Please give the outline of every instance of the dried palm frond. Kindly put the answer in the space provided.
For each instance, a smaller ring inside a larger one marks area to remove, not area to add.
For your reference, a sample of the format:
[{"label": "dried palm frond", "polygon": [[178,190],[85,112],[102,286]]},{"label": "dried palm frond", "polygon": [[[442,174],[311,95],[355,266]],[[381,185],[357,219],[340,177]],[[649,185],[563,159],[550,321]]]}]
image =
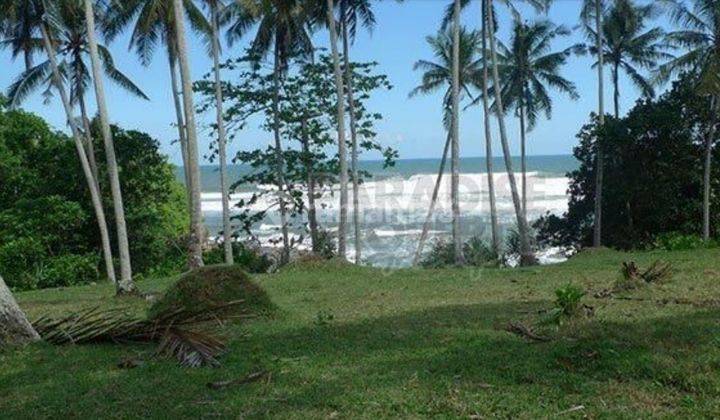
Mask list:
[{"label": "dried palm frond", "polygon": [[235,301],[198,312],[181,308],[146,319],[131,314],[124,308],[103,309],[96,307],[84,309],[61,318],[42,317],[33,322],[33,326],[45,341],[57,345],[108,342],[159,342],[157,354],[176,358],[182,366],[195,367],[206,365],[215,366],[219,364],[217,358],[225,349],[224,343],[210,332],[213,326],[221,325],[228,308],[243,302]]},{"label": "dried palm frond", "polygon": [[642,281],[646,283],[656,283],[664,280],[671,275],[672,269],[672,265],[669,263],[657,260],[649,268],[644,271],[640,270],[635,262],[624,262],[621,270],[625,280],[632,281]]}]

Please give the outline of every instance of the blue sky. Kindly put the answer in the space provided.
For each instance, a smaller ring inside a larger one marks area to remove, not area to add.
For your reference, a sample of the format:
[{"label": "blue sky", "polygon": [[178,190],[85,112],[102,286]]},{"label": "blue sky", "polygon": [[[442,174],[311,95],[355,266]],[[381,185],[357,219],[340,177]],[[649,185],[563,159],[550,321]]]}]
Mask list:
[{"label": "blue sky", "polygon": [[[372,34],[361,32],[351,52],[354,61],[378,61],[378,70],[388,75],[395,89],[376,95],[370,102],[370,108],[384,114],[384,120],[377,125],[380,140],[385,144],[397,148],[401,158],[424,158],[439,157],[442,152],[444,137],[440,111],[441,95],[408,98],[408,94],[419,82],[420,74],[411,69],[417,59],[433,59],[424,36],[436,33],[443,11],[450,0],[407,0],[401,4],[386,0],[375,4],[377,26]],[[127,33],[110,45],[117,66],[130,76],[151,97],[149,102],[133,98],[112,85],[107,86],[111,120],[125,128],[145,131],[161,141],[163,151],[175,163],[181,162],[178,146],[171,143],[176,136],[169,84],[167,61],[161,49],[157,51],[154,61],[149,67],[141,66],[134,55],[127,51],[128,37]],[[573,57],[561,73],[577,85],[581,97],[577,102],[555,93],[552,120],[541,119],[528,137],[528,153],[532,155],[569,154],[576,143],[575,135],[597,105],[597,80],[589,57]],[[484,140],[482,136],[482,116],[480,107],[464,111],[461,122],[461,156],[484,156]],[[61,106],[57,99],[45,104],[38,93],[22,104],[25,109],[43,116],[56,128],[67,131]],[[576,27],[581,2],[577,0],[556,0],[546,18],[571,28]],[[191,34],[190,38],[192,74],[196,80],[209,70],[211,63],[202,45]],[[266,144],[270,136],[252,126],[237,135],[230,152]],[[3,70],[0,74],[0,86],[4,90],[22,70],[22,60],[13,63],[8,52],[0,52],[0,60]],[[638,91],[621,75],[621,112],[625,113],[638,97]],[[463,14],[463,24],[476,28],[479,20],[479,0],[474,2]],[[514,117],[508,116],[509,135],[514,153],[518,153],[519,123]],[[572,36],[557,41],[553,48],[560,49],[585,40],[582,34],[575,30]],[[507,12],[501,9],[500,38],[507,41],[510,18]],[[225,59],[242,54],[248,39],[231,48],[225,48]],[[317,47],[327,47],[329,38],[325,31],[314,35]],[[209,132],[201,127],[201,151],[208,151]],[[606,110],[611,111],[612,89],[606,76]],[[520,7],[525,20],[543,19],[529,9]],[[197,120],[202,124],[210,123],[212,115],[200,115]],[[500,152],[499,142],[495,134],[495,152]],[[368,160],[378,155],[366,155]]]}]

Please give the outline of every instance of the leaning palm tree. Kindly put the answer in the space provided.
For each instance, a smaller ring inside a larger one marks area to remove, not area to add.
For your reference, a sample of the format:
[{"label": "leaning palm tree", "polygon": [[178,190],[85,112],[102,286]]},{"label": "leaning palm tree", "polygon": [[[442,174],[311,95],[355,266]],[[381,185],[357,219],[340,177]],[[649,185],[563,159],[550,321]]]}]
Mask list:
[{"label": "leaning palm tree", "polygon": [[[512,166],[511,155],[505,122],[502,95],[495,95],[496,105],[494,108],[499,127],[501,143],[513,201],[520,239],[520,265],[531,265],[536,263],[536,259],[534,256],[530,246],[530,231],[528,223],[523,213],[514,172]],[[488,0],[485,4],[486,8],[485,18],[485,22],[487,26],[490,48],[489,52],[492,69],[493,86],[501,86],[499,73],[496,42],[493,0]],[[541,6],[544,4],[537,4]]]},{"label": "leaning palm tree", "polygon": [[[308,29],[313,13],[317,10],[317,6],[300,0],[240,0],[227,10],[229,22],[227,36],[231,43],[240,39],[257,23],[257,31],[250,48],[259,61],[273,51],[273,90],[272,111],[276,177],[278,190],[278,197],[283,245],[282,262],[288,262],[290,257],[290,246],[286,190],[284,154],[281,139],[281,124],[280,93],[282,82],[287,75],[291,60],[297,57],[309,58],[313,52],[312,42]],[[344,226],[342,215],[344,208],[346,217],[347,206],[341,206],[341,228],[339,232],[339,244],[340,254],[344,256],[345,251]],[[345,165],[345,172],[344,184],[341,171],[341,192],[343,188],[347,200],[347,169]],[[346,147],[343,140],[341,147]]]},{"label": "leaning palm tree", "polygon": [[499,42],[498,56],[500,67],[501,82],[500,91],[506,110],[514,109],[520,121],[521,148],[522,196],[522,209],[524,217],[527,218],[527,176],[526,153],[526,132],[535,127],[539,113],[544,112],[549,120],[552,110],[552,100],[548,91],[548,87],[567,95],[572,99],[579,99],[576,87],[572,82],[562,77],[559,73],[562,66],[566,64],[568,58],[579,46],[574,46],[558,52],[549,52],[552,42],[559,37],[570,35],[570,31],[563,26],[557,26],[548,21],[541,21],[528,24],[515,19],[510,46]]},{"label": "leaning palm tree", "polygon": [[[665,52],[668,46],[664,40],[665,33],[661,27],[646,29],[648,21],[657,15],[659,11],[658,7],[653,4],[639,6],[632,0],[615,0],[603,17],[602,31],[603,35],[602,54],[603,62],[610,66],[614,93],[614,116],[619,119],[620,111],[619,106],[620,92],[619,79],[620,69],[624,72],[642,93],[646,97],[654,97],[654,89],[651,82],[641,74],[641,70],[651,71],[655,70],[660,60],[672,59],[671,55]],[[593,27],[585,23],[585,31],[593,42],[589,49],[592,55],[597,56],[597,33]],[[595,62],[593,66],[599,66],[599,62]]]},{"label": "leaning palm tree", "polygon": [[28,343],[40,340],[40,337],[31,324],[22,310],[17,304],[10,290],[5,283],[1,275],[0,278],[0,350],[10,346],[14,346]]},{"label": "leaning palm tree", "polygon": [[685,53],[660,66],[658,70],[659,81],[667,81],[672,75],[682,71],[690,70],[697,75],[697,90],[699,94],[709,97],[709,107],[711,114],[711,120],[706,132],[705,145],[703,188],[703,230],[702,234],[705,241],[709,241],[711,228],[710,223],[711,174],[713,147],[715,143],[716,129],[718,118],[720,94],[720,39],[720,0],[695,0],[692,10],[681,3],[675,3],[672,8],[672,15],[673,21],[684,29],[667,34],[667,43],[686,49]]},{"label": "leaning palm tree", "polygon": [[98,45],[96,39],[95,14],[91,0],[84,0],[86,30],[92,68],[93,79],[96,100],[103,139],[112,198],[114,209],[121,273],[121,277],[117,284],[116,290],[119,295],[136,293],[137,290],[132,279],[132,272],[124,208],[118,168],[108,113],[102,76],[101,63]]},{"label": "leaning palm tree", "polygon": [[[414,259],[414,264],[419,263],[430,226],[445,168],[448,154],[452,141],[452,95],[453,73],[453,45],[454,41],[452,31],[445,30],[434,36],[429,36],[425,39],[432,50],[437,61],[420,60],[415,63],[414,70],[423,70],[422,83],[411,91],[410,97],[422,94],[432,94],[445,87],[443,98],[443,121],[447,134],[444,150],[436,183],[433,192],[429,209],[418,244]],[[480,86],[483,68],[482,60],[477,58],[479,35],[475,32],[460,28],[459,35],[459,64],[460,72],[459,76],[460,100],[470,98],[472,90]]]},{"label": "leaning palm tree", "polygon": [[185,12],[183,0],[173,0],[175,31],[177,38],[177,51],[180,68],[180,73],[182,82],[183,104],[186,127],[187,155],[187,167],[191,207],[191,216],[189,246],[189,268],[197,268],[203,266],[202,239],[204,232],[202,222],[200,187],[199,156],[197,138],[197,130],[195,122],[195,110],[193,100],[192,81],[187,47],[184,18]]},{"label": "leaning palm tree", "polygon": [[[182,94],[178,80],[178,45],[173,4],[172,0],[125,0],[121,3],[111,1],[105,11],[106,17],[102,23],[102,29],[106,39],[111,40],[121,34],[131,24],[129,48],[134,51],[143,65],[148,66],[152,61],[157,43],[161,44],[166,51],[177,127],[186,186],[190,186],[187,141],[187,134],[182,99]],[[184,0],[183,4],[186,18],[192,29],[207,41],[211,39],[212,29],[202,12],[192,0]],[[188,188],[189,210],[192,214],[192,195]]]}]

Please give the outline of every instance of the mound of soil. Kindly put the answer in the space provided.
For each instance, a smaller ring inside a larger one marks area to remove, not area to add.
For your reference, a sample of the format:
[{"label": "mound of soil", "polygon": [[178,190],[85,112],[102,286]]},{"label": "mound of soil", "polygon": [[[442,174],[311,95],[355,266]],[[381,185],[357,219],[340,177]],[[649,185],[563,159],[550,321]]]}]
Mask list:
[{"label": "mound of soil", "polygon": [[182,275],[149,310],[149,318],[154,318],[161,314],[165,314],[179,310],[183,310],[201,313],[205,311],[224,306],[231,302],[243,301],[226,310],[232,314],[255,315],[266,315],[274,310],[274,306],[264,290],[251,279],[249,275],[238,266],[214,265],[200,268],[189,272]]}]

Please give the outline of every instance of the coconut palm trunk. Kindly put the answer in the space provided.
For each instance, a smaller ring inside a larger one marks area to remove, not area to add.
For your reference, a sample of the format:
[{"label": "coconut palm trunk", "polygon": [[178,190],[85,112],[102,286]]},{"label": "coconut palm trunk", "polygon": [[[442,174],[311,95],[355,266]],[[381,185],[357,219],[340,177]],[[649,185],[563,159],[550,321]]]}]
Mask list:
[{"label": "coconut palm trunk", "polygon": [[338,38],[334,16],[333,17],[334,4],[333,0],[327,0],[327,17],[330,36],[330,41],[334,67],[337,103],[338,146],[340,177],[339,175],[340,191],[340,207],[338,229],[338,253],[341,258],[346,258],[347,213],[348,209],[348,190],[347,186],[348,180],[345,133],[345,110],[344,99],[345,97],[343,79],[337,43]]},{"label": "coconut palm trunk", "polygon": [[47,30],[43,24],[41,27],[41,33],[43,45],[51,66],[52,78],[53,83],[58,91],[61,99],[68,123],[71,129],[77,152],[86,181],[90,192],[91,200],[96,216],[98,227],[100,232],[106,271],[109,280],[116,284],[115,270],[112,259],[112,254],[107,223],[100,195],[97,186],[97,182],[94,177],[87,156],[80,131],[76,125],[73,116],[72,108],[69,99],[62,83],[62,79],[57,62],[54,49]]},{"label": "coconut palm trunk", "polygon": [[187,140],[187,150],[188,190],[190,194],[192,203],[190,215],[191,216],[189,242],[189,257],[188,264],[191,269],[203,266],[202,245],[203,232],[201,207],[200,186],[199,157],[197,139],[197,129],[195,123],[195,113],[193,101],[192,86],[184,22],[184,9],[183,0],[173,0],[173,4],[177,38],[177,50],[180,67],[180,74],[182,83],[183,103]]},{"label": "coconut palm trunk", "polygon": [[413,261],[413,265],[418,265],[422,256],[423,251],[430,227],[432,223],[432,218],[436,204],[444,173],[448,154],[452,141],[451,133],[448,132],[440,165],[437,178],[432,195],[431,201],[421,235],[419,239],[418,246]]},{"label": "coconut palm trunk", "polygon": [[487,56],[487,28],[485,16],[487,9],[485,4],[487,0],[481,0],[482,40],[482,60],[483,64],[482,85],[482,96],[486,152],[486,164],[488,184],[488,191],[490,210],[492,241],[492,245],[495,255],[500,255],[501,249],[498,222],[494,181],[493,154],[490,121],[490,112],[488,92],[488,84],[489,78]]},{"label": "coconut palm trunk", "polygon": [[284,194],[285,194],[284,155],[282,146],[280,128],[280,111],[279,107],[280,95],[280,78],[283,70],[281,66],[280,52],[277,44],[274,55],[273,90],[272,110],[273,118],[273,131],[275,147],[275,166],[277,182],[279,206],[281,222],[281,231],[283,243],[283,250],[280,262],[284,264],[290,261],[290,249],[289,230],[287,218],[287,205]]},{"label": "coconut palm trunk", "polygon": [[21,345],[40,340],[40,337],[34,329],[23,312],[19,307],[12,294],[0,275],[0,350],[11,345]]},{"label": "coconut palm trunk", "polygon": [[521,100],[520,109],[520,122],[521,144],[521,153],[522,191],[522,208],[523,216],[527,221],[527,173],[526,150],[526,118],[525,107]]},{"label": "coconut palm trunk", "polygon": [[711,229],[710,222],[711,181],[712,157],[712,153],[718,117],[718,97],[714,95],[711,98],[711,120],[705,145],[704,162],[703,191],[703,238],[707,243],[710,239],[710,233]]},{"label": "coconut palm trunk", "polygon": [[451,130],[452,134],[451,151],[451,195],[452,217],[452,231],[456,265],[460,265],[464,264],[463,252],[460,222],[459,189],[459,117],[460,109],[459,105],[460,87],[460,22],[461,4],[460,0],[454,0],[453,28],[452,69],[452,119]]},{"label": "coconut palm trunk", "polygon": [[[183,173],[186,186],[190,185],[189,178],[188,165],[186,128],[184,123],[183,110],[181,100],[182,93],[178,87],[177,74],[177,59],[174,53],[169,52],[168,55],[169,66],[173,99],[176,116],[178,135],[178,140],[180,144],[181,152],[181,156],[183,164]],[[188,208],[189,212],[192,210],[191,197],[188,193]]]},{"label": "coconut palm trunk", "polygon": [[341,2],[341,23],[343,42],[343,55],[344,63],[345,81],[347,88],[347,93],[349,117],[351,141],[351,164],[353,195],[352,199],[353,203],[353,216],[355,256],[355,264],[361,263],[361,241],[360,218],[359,193],[358,156],[358,149],[356,119],[352,71],[349,58],[349,44],[348,31],[345,16],[345,9],[346,2]]},{"label": "coconut palm trunk", "polygon": [[223,244],[226,264],[234,264],[232,245],[232,235],[230,221],[229,196],[229,190],[227,168],[226,143],[226,131],[223,119],[223,96],[222,91],[219,59],[220,53],[219,35],[218,30],[219,26],[218,7],[218,3],[214,2],[211,5],[212,49],[213,65],[215,84],[216,120],[218,135],[218,148],[220,171],[221,198],[222,202],[223,234]]},{"label": "coconut palm trunk", "polygon": [[[529,238],[529,227],[523,213],[514,172],[512,167],[511,154],[509,146],[506,127],[504,119],[504,111],[501,94],[495,95],[497,104],[495,112],[500,130],[500,135],[504,158],[510,186],[513,203],[515,211],[520,238],[520,261],[521,265],[531,265],[537,262],[530,247]],[[494,22],[492,18],[493,0],[487,0],[486,22],[488,31],[493,79],[493,85],[497,87],[501,86],[497,61],[497,53],[496,46]]]},{"label": "coconut palm trunk", "polygon": [[[600,140],[600,136],[596,140],[595,150],[596,154],[595,194],[594,213],[595,218],[594,222],[593,243],[594,248],[602,246],[602,209],[604,166],[604,152]],[[600,127],[604,126],[605,121],[604,106],[604,79],[603,72],[604,58],[602,53],[603,47],[602,21],[603,19],[602,0],[595,0],[596,36],[596,49],[598,53],[598,115]]]},{"label": "coconut palm trunk", "polygon": [[619,104],[620,93],[619,82],[619,66],[618,62],[613,64],[612,76],[614,92],[613,96],[614,104],[614,115],[616,119],[620,117]]},{"label": "coconut palm trunk", "polygon": [[95,92],[103,139],[114,209],[121,275],[116,287],[117,294],[121,295],[135,293],[137,290],[132,279],[131,263],[124,209],[118,169],[106,103],[102,73],[95,32],[94,12],[91,0],[85,0],[85,17],[87,28],[88,45],[90,54]]},{"label": "coconut palm trunk", "polygon": [[99,184],[99,173],[95,155],[94,145],[89,118],[87,112],[85,100],[83,94],[79,94],[78,103],[79,104],[85,137],[86,146],[86,151],[92,172],[97,185],[96,186],[99,192],[102,192]]}]

